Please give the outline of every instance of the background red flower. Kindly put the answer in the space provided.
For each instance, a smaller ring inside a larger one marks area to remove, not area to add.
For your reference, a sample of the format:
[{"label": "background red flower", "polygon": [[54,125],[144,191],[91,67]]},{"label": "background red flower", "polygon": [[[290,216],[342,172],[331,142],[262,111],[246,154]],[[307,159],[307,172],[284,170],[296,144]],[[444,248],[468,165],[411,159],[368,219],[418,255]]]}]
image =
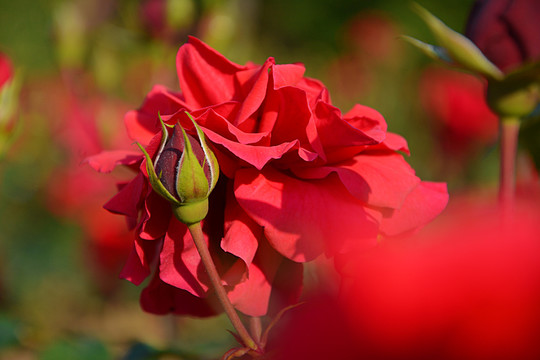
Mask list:
[{"label": "background red flower", "polygon": [[341,359],[512,359],[537,359],[540,353],[537,339],[540,335],[540,258],[540,229],[537,220],[540,213],[536,203],[529,201],[520,203],[513,218],[501,218],[502,214],[478,198],[459,200],[439,225],[404,242],[385,242],[371,251],[353,252],[340,259],[343,288],[338,298],[332,295],[319,295],[289,313],[289,322],[276,336],[276,346],[280,349],[282,358],[299,358],[322,359],[335,356]]},{"label": "background red flower", "polygon": [[459,157],[468,156],[478,147],[488,145],[495,142],[498,132],[498,118],[489,108],[485,101],[485,84],[481,79],[469,74],[440,67],[430,67],[425,70],[422,76],[420,84],[420,98],[427,113],[443,150],[449,155]]}]

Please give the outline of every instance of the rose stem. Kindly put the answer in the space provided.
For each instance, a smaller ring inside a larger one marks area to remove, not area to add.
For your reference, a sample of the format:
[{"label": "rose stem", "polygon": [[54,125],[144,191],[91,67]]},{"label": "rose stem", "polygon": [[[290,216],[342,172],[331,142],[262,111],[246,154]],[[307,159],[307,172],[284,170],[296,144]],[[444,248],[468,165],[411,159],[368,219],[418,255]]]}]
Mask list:
[{"label": "rose stem", "polygon": [[262,327],[261,318],[259,317],[250,317],[250,328],[252,336],[254,336],[257,343],[260,343],[262,331]]},{"label": "rose stem", "polygon": [[208,274],[217,296],[232,324],[240,337],[244,343],[244,345],[255,351],[259,350],[257,345],[250,335],[240,319],[236,311],[231,303],[223,286],[220,277],[204,240],[202,228],[200,222],[188,226],[189,230]]},{"label": "rose stem", "polygon": [[499,194],[499,202],[503,208],[510,209],[513,203],[515,195],[515,169],[517,149],[519,130],[520,123],[518,118],[514,117],[506,117],[501,119],[500,161],[500,171]]}]

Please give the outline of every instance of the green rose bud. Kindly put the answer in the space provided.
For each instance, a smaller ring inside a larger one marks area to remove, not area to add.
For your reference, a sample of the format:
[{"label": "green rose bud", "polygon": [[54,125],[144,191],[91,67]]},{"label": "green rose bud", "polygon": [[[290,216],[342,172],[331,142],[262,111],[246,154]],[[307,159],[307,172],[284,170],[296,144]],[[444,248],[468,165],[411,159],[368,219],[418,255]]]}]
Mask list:
[{"label": "green rose bud", "polygon": [[206,217],[208,210],[208,197],[217,183],[219,172],[219,167],[216,157],[207,145],[204,134],[190,114],[186,112],[196,129],[198,140],[186,132],[179,123],[173,126],[170,136],[166,125],[160,120],[162,124],[162,138],[154,162],[144,148],[138,143],[146,158],[146,165],[152,189],[171,203],[175,215],[180,221],[189,225],[199,222]]}]

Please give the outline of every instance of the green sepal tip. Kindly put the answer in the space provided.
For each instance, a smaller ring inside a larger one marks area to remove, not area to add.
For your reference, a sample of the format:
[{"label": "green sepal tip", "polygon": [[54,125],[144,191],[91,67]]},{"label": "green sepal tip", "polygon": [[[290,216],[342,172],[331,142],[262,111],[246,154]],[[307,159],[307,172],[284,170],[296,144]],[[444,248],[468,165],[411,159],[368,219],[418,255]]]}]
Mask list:
[{"label": "green sepal tip", "polygon": [[186,112],[187,116],[189,117],[193,124],[196,130],[200,143],[205,155],[205,159],[208,160],[208,165],[210,169],[211,178],[209,192],[213,190],[217,183],[219,178],[219,165],[216,157],[208,145],[206,141],[205,134],[195,121],[190,113]]},{"label": "green sepal tip", "polygon": [[184,138],[185,146],[179,164],[177,172],[176,189],[178,195],[183,203],[196,202],[208,197],[209,191],[208,179],[207,179],[203,168],[193,151],[192,145],[187,134],[184,129],[180,126]]},{"label": "green sepal tip", "polygon": [[412,4],[414,10],[423,20],[429,28],[439,43],[440,46],[445,49],[451,59],[459,66],[467,70],[485,75],[489,78],[496,80],[502,80],[504,77],[504,73],[486,57],[476,45],[468,38],[450,28],[438,18],[417,3]]}]

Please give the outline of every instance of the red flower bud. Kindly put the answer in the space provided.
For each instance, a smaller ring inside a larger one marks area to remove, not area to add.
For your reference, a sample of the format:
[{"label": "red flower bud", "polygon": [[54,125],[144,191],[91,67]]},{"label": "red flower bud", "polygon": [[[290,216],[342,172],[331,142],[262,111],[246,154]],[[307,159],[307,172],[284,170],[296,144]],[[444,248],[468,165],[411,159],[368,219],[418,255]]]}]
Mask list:
[{"label": "red flower bud", "polygon": [[[177,183],[180,175],[180,168],[182,157],[186,147],[184,135],[179,124],[175,124],[174,128],[171,136],[164,145],[162,150],[155,162],[156,172],[165,188],[175,197],[180,201],[184,201],[186,190],[180,189]],[[192,190],[191,199],[203,198],[207,196],[209,185],[208,183],[211,178],[210,169],[205,159],[204,151],[201,146],[193,136],[186,134],[186,137],[189,141],[193,152],[206,177],[205,181],[197,186],[191,186]]]},{"label": "red flower bud", "polygon": [[176,124],[170,138],[166,126],[162,121],[161,145],[154,161],[150,157],[144,148],[138,143],[146,158],[146,166],[152,189],[171,203],[175,215],[182,223],[193,224],[205,219],[208,211],[208,197],[215,186],[219,175],[219,168],[216,158],[206,143],[204,134],[189,114],[188,114],[194,125],[200,141],[195,140],[192,136],[187,134],[180,124]]},{"label": "red flower bud", "polygon": [[475,3],[469,16],[466,31],[466,36],[473,41],[489,60],[505,72],[517,67],[527,62],[540,60],[540,2],[536,0],[480,0]]}]

